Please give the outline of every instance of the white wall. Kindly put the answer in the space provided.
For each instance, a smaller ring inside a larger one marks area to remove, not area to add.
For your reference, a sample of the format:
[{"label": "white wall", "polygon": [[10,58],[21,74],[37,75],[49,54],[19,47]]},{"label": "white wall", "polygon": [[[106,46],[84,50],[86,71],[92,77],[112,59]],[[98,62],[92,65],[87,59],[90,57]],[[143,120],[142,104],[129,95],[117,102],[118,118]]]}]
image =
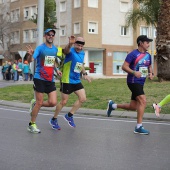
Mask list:
[{"label": "white wall", "polygon": [[125,45],[129,46],[133,45],[133,36],[132,29],[130,29],[129,36],[120,36],[120,25],[125,25],[125,14],[127,13],[121,12],[120,11],[120,0],[102,0],[102,44],[117,45]]}]

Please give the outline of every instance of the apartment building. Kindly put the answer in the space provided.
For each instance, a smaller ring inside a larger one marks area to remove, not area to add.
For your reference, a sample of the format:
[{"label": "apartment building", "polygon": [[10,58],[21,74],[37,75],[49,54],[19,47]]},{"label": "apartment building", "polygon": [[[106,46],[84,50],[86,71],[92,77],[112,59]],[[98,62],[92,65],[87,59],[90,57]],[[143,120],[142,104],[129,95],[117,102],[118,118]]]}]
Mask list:
[{"label": "apartment building", "polygon": [[[3,7],[8,7],[3,11],[3,15],[7,15],[10,17],[6,19],[6,22],[8,22],[8,31],[6,32],[7,36],[6,42],[7,46],[6,45],[5,49],[7,52],[5,54],[5,58],[6,60],[10,59],[11,60],[18,59],[21,57],[18,52],[19,51],[27,51],[26,47],[29,43],[34,49],[36,45],[37,32],[37,28],[36,24],[29,20],[30,18],[34,18],[37,13],[37,4],[38,0],[0,0],[0,6]],[[10,52],[11,57],[7,56]]]},{"label": "apartment building", "polygon": [[134,31],[131,27],[127,28],[125,20],[125,16],[128,11],[133,8],[132,0],[68,0],[56,0],[58,10],[57,11],[57,16],[58,20],[57,27],[59,28],[58,35],[56,43],[63,47],[68,41],[68,36],[72,35],[79,36],[83,36],[86,42],[84,50],[85,50],[85,66],[92,68],[89,72],[90,75],[104,75],[108,76],[121,77],[127,75],[121,68],[125,58],[128,53],[135,48],[137,48],[136,39],[140,34],[149,35],[147,36],[152,37],[151,32],[151,27],[143,25],[139,27]]},{"label": "apartment building", "polygon": [[12,45],[11,52],[15,58],[18,56],[18,51],[25,51],[27,50],[26,47],[28,44],[35,48],[37,35],[37,28],[36,24],[29,20],[31,18],[35,18],[37,13],[37,0],[11,0],[10,4],[10,8],[11,22],[12,27],[10,31],[11,33],[11,38],[12,42],[11,43]]},{"label": "apartment building", "polygon": [[[121,68],[122,65],[127,54],[135,48],[137,48],[136,41],[137,35],[144,34],[150,37],[153,37],[152,32],[152,27],[149,27],[142,23],[135,31],[131,27],[127,28],[125,20],[125,16],[128,11],[133,8],[132,0],[56,0],[57,10],[57,28],[56,36],[54,41],[54,45],[64,47],[68,42],[68,36],[72,35],[79,36],[83,36],[86,42],[84,50],[85,50],[85,66],[89,67],[91,68],[89,72],[90,75],[103,75],[117,77],[123,77],[127,75]],[[5,1],[9,1],[10,5],[11,29],[10,28],[11,42],[10,50],[14,58],[20,57],[17,51],[26,51],[26,45],[31,45],[34,49],[36,45],[37,30],[37,26],[32,22],[29,19],[33,17],[37,14],[37,8],[38,0],[0,0],[0,6]],[[156,32],[154,32],[154,36],[156,36]]]}]

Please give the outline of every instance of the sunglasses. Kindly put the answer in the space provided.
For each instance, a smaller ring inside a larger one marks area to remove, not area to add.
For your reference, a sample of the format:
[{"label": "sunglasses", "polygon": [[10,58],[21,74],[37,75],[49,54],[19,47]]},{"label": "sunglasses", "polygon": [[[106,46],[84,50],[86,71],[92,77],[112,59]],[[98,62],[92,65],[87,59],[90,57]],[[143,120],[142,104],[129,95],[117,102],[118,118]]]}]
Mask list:
[{"label": "sunglasses", "polygon": [[52,37],[56,36],[54,35],[56,34],[51,34],[47,33],[46,35]]}]

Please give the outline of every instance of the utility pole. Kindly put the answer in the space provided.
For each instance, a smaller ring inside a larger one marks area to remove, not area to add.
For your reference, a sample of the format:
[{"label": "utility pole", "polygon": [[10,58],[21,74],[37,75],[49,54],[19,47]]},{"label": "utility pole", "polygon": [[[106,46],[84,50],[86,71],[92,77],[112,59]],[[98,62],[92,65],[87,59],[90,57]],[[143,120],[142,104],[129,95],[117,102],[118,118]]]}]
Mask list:
[{"label": "utility pole", "polygon": [[[45,0],[38,0],[38,13],[37,28],[37,41],[36,46],[37,46],[43,43],[44,27],[44,14]],[[33,72],[35,75],[35,65],[36,65],[35,61],[32,62],[33,68]],[[35,91],[34,94],[34,98],[36,98],[35,95]]]},{"label": "utility pole", "polygon": [[[44,14],[45,0],[38,0],[38,11],[37,26],[37,39],[36,46],[37,46],[43,43],[44,27]],[[35,71],[35,64],[36,64],[34,60],[32,63],[32,72],[34,75]]]},{"label": "utility pole", "polygon": [[38,33],[37,41],[37,45],[36,43],[37,46],[43,43],[44,28],[44,12],[45,0],[38,0],[38,15],[37,30],[37,35]]},{"label": "utility pole", "polygon": [[154,73],[154,56],[155,42],[154,34],[154,30],[155,28],[153,23],[152,26],[152,38],[153,40],[151,45],[151,49],[152,63],[152,67]]},{"label": "utility pole", "polygon": [[58,37],[58,39],[57,37],[58,41],[58,47],[60,47],[60,0],[56,0],[56,6],[58,7],[56,7],[57,21]]}]

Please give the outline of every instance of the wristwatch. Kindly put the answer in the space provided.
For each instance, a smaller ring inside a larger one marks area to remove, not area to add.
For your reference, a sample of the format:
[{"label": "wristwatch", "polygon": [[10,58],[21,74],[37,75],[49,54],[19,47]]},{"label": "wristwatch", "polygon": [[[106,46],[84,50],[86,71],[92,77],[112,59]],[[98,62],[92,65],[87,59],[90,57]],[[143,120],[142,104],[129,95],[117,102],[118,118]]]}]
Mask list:
[{"label": "wristwatch", "polygon": [[85,73],[82,74],[84,75],[88,75],[86,71]]}]

